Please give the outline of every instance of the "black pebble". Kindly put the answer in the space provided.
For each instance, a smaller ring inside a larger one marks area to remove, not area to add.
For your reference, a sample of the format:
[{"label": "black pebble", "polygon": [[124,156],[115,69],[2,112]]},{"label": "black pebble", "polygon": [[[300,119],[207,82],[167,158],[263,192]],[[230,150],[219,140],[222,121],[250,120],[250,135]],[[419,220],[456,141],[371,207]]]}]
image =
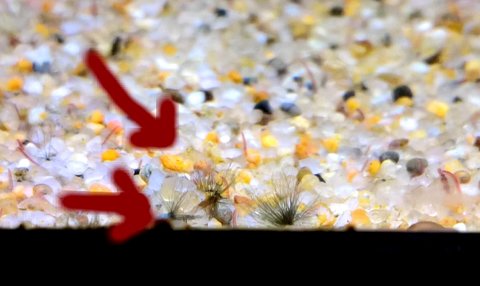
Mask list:
[{"label": "black pebble", "polygon": [[215,11],[215,15],[218,17],[226,17],[228,14],[227,10],[222,8],[216,8]]},{"label": "black pebble", "polygon": [[267,63],[277,71],[277,75],[280,76],[284,75],[287,73],[288,69],[287,65],[284,61],[279,58],[274,58]]},{"label": "black pebble", "polygon": [[268,45],[274,45],[272,44],[276,43],[277,40],[276,37],[272,36],[268,36],[266,43]]},{"label": "black pebble", "polygon": [[110,54],[112,57],[117,55],[121,50],[122,39],[118,36],[116,37],[115,37],[112,43],[112,45],[111,49]]},{"label": "black pebble", "polygon": [[393,100],[396,101],[399,99],[403,97],[413,98],[413,94],[410,88],[411,87],[409,87],[405,85],[403,85],[396,87],[393,91]]},{"label": "black pebble", "polygon": [[212,92],[208,90],[203,90],[203,91],[205,95],[205,102],[212,101],[214,100],[214,97]]},{"label": "black pebble", "polygon": [[281,110],[286,113],[292,116],[297,116],[301,114],[301,110],[300,109],[296,104],[287,102],[288,103],[282,103],[280,107]]},{"label": "black pebble", "polygon": [[301,76],[294,76],[293,79],[295,82],[300,83],[304,80],[303,79]]},{"label": "black pebble", "polygon": [[343,101],[347,101],[349,99],[353,97],[355,97],[355,92],[354,90],[350,90],[344,93],[342,99],[343,97]]},{"label": "black pebble", "polygon": [[136,168],[135,170],[134,168],[134,176],[137,175],[141,174],[140,173],[140,168]]},{"label": "black pebble", "polygon": [[306,82],[306,88],[311,91],[315,90],[314,89],[314,84],[312,82],[308,82],[307,84]]},{"label": "black pebble", "polygon": [[339,48],[338,44],[330,44],[329,48],[332,50],[337,50]]},{"label": "black pebble", "polygon": [[392,44],[392,38],[390,34],[385,34],[383,38],[382,39],[382,44],[386,47],[390,47]]},{"label": "black pebble", "polygon": [[65,40],[63,36],[59,34],[55,34],[54,37],[57,42],[57,43],[61,44],[64,44]]},{"label": "black pebble", "polygon": [[314,175],[320,180],[320,182],[326,183],[326,182],[323,178],[320,173]]},{"label": "black pebble", "polygon": [[416,10],[414,11],[409,15],[409,19],[412,20],[420,18],[424,17],[423,16],[422,12],[420,10]]},{"label": "black pebble", "polygon": [[248,18],[248,22],[251,23],[257,23],[259,19],[258,15],[254,13],[250,13],[252,14],[249,14]]},{"label": "black pebble", "polygon": [[75,175],[76,177],[81,178],[82,178],[83,180],[84,176],[83,174],[79,174]]},{"label": "black pebble", "polygon": [[26,145],[30,143],[31,142],[27,139],[26,139],[22,141],[22,145]]},{"label": "black pebble", "polygon": [[455,96],[453,99],[453,103],[458,103],[463,102],[463,99],[458,96]]},{"label": "black pebble", "polygon": [[366,86],[364,82],[361,82],[359,86],[360,90],[363,91],[368,91],[368,87]]},{"label": "black pebble", "polygon": [[264,100],[262,101],[261,101],[254,106],[254,109],[260,110],[265,114],[272,115],[273,113],[272,107],[271,106],[268,100]]},{"label": "black pebble", "polygon": [[438,52],[430,56],[424,60],[424,62],[430,65],[432,65],[438,63],[439,63],[441,55],[441,51]]},{"label": "black pebble", "polygon": [[397,163],[399,162],[399,154],[397,152],[393,151],[387,151],[380,155],[379,160],[382,162],[387,160],[391,160],[392,162]]},{"label": "black pebble", "polygon": [[344,12],[344,11],[343,7],[339,6],[335,6],[330,9],[330,15],[332,16],[336,16],[338,17],[343,16]]},{"label": "black pebble", "polygon": [[245,77],[243,80],[243,84],[246,85],[253,85],[251,84],[255,83],[255,79],[250,77]]}]

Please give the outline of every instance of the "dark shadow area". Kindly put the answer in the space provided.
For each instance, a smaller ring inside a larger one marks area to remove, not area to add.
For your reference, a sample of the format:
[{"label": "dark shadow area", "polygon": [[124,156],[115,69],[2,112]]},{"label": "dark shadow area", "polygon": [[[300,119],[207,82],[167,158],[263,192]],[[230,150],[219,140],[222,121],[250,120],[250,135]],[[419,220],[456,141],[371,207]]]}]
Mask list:
[{"label": "dark shadow area", "polygon": [[56,230],[34,229],[0,230],[0,244],[5,247],[4,252],[11,252],[18,256],[52,256],[65,259],[74,257],[89,259],[93,256],[108,259],[119,255],[160,257],[165,260],[174,260],[186,257],[208,258],[209,255],[228,253],[236,259],[249,258],[256,256],[274,258],[292,254],[307,254],[313,257],[340,256],[344,254],[365,255],[385,254],[390,255],[421,254],[480,254],[480,233],[434,233],[388,232],[326,231],[277,231],[253,230],[172,230],[167,223],[158,223],[155,227],[120,245],[113,244],[109,241],[106,229],[65,230]]}]

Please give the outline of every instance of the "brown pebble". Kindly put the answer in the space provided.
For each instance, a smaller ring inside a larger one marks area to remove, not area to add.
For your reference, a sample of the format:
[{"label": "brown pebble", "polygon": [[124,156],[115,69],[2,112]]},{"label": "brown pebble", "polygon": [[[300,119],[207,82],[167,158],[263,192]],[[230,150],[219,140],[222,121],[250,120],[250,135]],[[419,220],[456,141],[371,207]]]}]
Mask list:
[{"label": "brown pebble", "polygon": [[480,151],[480,137],[476,137],[475,139],[474,146],[478,148]]},{"label": "brown pebble", "polygon": [[163,95],[166,96],[170,96],[171,99],[175,102],[180,104],[184,104],[184,98],[182,94],[177,90],[173,89],[166,89],[163,91]]},{"label": "brown pebble", "polygon": [[257,123],[260,125],[267,125],[272,119],[273,121],[273,115],[267,114],[263,114],[261,120]]},{"label": "brown pebble", "polygon": [[402,138],[400,139],[396,139],[392,141],[389,145],[389,149],[393,149],[402,148],[409,144],[409,139]]},{"label": "brown pebble", "polygon": [[414,177],[422,175],[427,167],[428,167],[428,162],[426,159],[420,158],[413,158],[408,161],[406,165],[406,168],[411,177]]}]

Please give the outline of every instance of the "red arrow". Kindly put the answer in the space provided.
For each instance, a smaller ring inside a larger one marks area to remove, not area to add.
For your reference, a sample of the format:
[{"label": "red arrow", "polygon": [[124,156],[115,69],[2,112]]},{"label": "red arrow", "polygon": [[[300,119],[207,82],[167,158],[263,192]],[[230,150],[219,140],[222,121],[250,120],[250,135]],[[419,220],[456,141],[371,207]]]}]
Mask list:
[{"label": "red arrow", "polygon": [[116,105],[121,109],[134,121],[140,126],[140,129],[131,135],[130,140],[133,145],[144,148],[163,148],[168,147],[174,144],[176,137],[176,111],[174,102],[170,99],[159,100],[158,105],[159,117],[154,117],[133,99],[129,95],[105,64],[101,57],[96,51],[91,49],[86,53],[85,60],[87,66],[94,75],[99,83]]},{"label": "red arrow", "polygon": [[111,194],[107,193],[101,194],[87,194],[75,192],[70,192],[60,198],[62,205],[67,208],[76,210],[93,211],[110,212],[117,213],[123,216],[123,222],[110,228],[110,236],[113,241],[118,243],[122,242],[144,230],[153,223],[154,219],[147,196],[141,194],[126,171],[121,169],[116,169],[113,174],[113,179],[115,183],[122,191],[117,194]]},{"label": "red arrow", "polygon": [[[152,147],[163,148],[173,145],[176,138],[176,112],[174,102],[169,99],[159,100],[158,105],[159,117],[154,117],[133,99],[128,94],[108,68],[98,53],[93,50],[89,50],[85,57],[86,64],[93,73],[100,84],[115,104],[121,108],[131,119],[141,127],[129,139],[134,146],[146,148]],[[148,199],[140,193],[126,171],[118,168],[113,174],[113,179],[118,188],[123,191],[118,194],[99,194],[69,193],[61,198],[62,205],[67,208],[80,210],[117,213],[123,216],[123,222],[113,227],[110,232],[111,238],[116,242],[122,242],[142,231],[152,223],[154,219]]]}]

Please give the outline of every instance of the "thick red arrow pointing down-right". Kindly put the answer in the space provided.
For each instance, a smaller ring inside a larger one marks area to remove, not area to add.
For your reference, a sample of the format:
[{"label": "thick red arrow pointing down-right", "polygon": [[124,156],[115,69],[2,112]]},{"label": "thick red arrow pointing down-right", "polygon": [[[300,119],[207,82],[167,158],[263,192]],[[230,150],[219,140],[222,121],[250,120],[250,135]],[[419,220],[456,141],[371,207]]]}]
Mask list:
[{"label": "thick red arrow pointing down-right", "polygon": [[169,98],[159,100],[158,105],[159,116],[154,117],[138,103],[132,99],[106,65],[99,54],[95,51],[91,49],[86,53],[85,60],[87,66],[94,75],[101,86],[107,93],[114,103],[134,121],[139,125],[139,130],[132,134],[130,140],[133,145],[143,148],[165,148],[173,145],[176,138],[176,111],[174,102]]}]

